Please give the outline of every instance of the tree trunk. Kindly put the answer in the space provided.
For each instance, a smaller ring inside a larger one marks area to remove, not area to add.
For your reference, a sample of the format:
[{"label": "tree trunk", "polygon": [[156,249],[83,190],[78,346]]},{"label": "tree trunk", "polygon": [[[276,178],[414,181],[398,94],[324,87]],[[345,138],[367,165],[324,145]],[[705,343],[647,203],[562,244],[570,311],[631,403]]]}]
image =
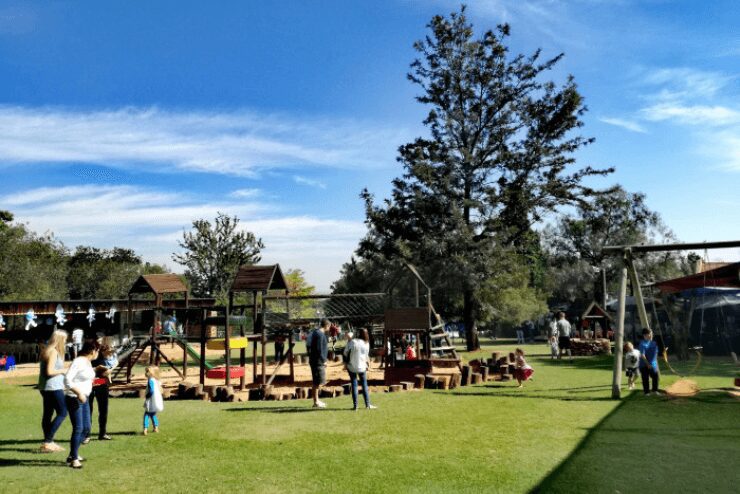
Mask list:
[{"label": "tree trunk", "polygon": [[464,293],[463,320],[465,325],[466,337],[466,346],[468,351],[480,350],[480,346],[475,318],[476,319],[475,303],[473,299],[473,295],[472,290],[466,289]]}]

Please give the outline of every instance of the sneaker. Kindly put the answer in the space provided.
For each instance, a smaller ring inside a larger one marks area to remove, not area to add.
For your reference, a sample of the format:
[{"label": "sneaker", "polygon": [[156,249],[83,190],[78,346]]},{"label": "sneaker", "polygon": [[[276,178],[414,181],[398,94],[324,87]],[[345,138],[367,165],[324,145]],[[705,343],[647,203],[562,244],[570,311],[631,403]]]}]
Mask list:
[{"label": "sneaker", "polygon": [[352,411],[356,411],[354,412],[358,411],[358,407],[356,406],[355,405],[352,409]]},{"label": "sneaker", "polygon": [[90,443],[90,437],[86,437],[86,438],[82,440],[81,444],[86,445]]},{"label": "sneaker", "polygon": [[159,433],[159,428],[155,426],[153,429],[154,434],[155,433]]},{"label": "sneaker", "polygon": [[323,402],[320,401],[313,404],[313,408],[326,408],[326,404]]},{"label": "sneaker", "polygon": [[98,440],[111,440],[113,439],[110,435],[106,434],[105,434],[98,437]]},{"label": "sneaker", "polygon": [[40,446],[39,451],[41,453],[52,453],[61,451],[65,448],[63,448],[55,443],[51,442],[49,443],[44,443]]},{"label": "sneaker", "polygon": [[86,460],[82,457],[78,455],[76,459],[73,460],[70,456],[66,459],[67,463],[73,463],[74,461],[81,462],[85,461]]},{"label": "sneaker", "polygon": [[377,406],[371,404],[367,406],[366,409],[371,409],[369,410],[377,409]]},{"label": "sneaker", "polygon": [[649,392],[644,393],[645,396],[649,396],[652,394]]},{"label": "sneaker", "polygon": [[145,436],[147,436],[148,432],[148,429],[143,429],[142,435]]},{"label": "sneaker", "polygon": [[71,468],[76,469],[81,469],[83,466],[80,460],[78,459],[74,459],[76,460],[69,461],[68,463]]}]

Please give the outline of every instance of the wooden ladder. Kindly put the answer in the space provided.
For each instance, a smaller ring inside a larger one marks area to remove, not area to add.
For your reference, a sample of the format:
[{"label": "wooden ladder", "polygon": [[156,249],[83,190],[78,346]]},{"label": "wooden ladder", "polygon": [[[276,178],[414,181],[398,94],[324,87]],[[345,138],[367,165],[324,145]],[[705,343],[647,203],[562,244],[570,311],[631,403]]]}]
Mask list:
[{"label": "wooden ladder", "polygon": [[[460,360],[455,348],[445,330],[445,325],[437,314],[435,314],[439,323],[430,329],[430,338],[431,344],[430,353],[440,353],[442,358],[459,361]],[[435,346],[435,342],[439,342],[441,346]]]},{"label": "wooden ladder", "polygon": [[136,347],[123,360],[119,361],[119,365],[115,369],[111,376],[111,382],[117,379],[122,372],[125,376],[129,362],[133,362],[137,361],[146,348],[146,345],[142,344],[142,342],[137,342]]}]

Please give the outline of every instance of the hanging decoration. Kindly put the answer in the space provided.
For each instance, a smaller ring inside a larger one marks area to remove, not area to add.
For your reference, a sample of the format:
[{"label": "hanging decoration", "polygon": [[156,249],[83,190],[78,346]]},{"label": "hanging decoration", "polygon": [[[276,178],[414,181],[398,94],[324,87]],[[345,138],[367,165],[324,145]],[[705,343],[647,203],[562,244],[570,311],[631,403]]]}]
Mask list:
[{"label": "hanging decoration", "polygon": [[5,329],[5,321],[2,313],[0,313],[0,331],[4,331]]},{"label": "hanging decoration", "polygon": [[25,330],[27,331],[31,329],[30,328],[34,327],[33,328],[37,327],[37,322],[36,324],[37,315],[36,317],[35,312],[33,309],[29,309],[25,315],[26,323]]},{"label": "hanging decoration", "polygon": [[94,322],[96,317],[96,313],[95,309],[93,305],[91,305],[88,310],[88,314],[86,317],[89,323],[89,327],[92,327],[93,322]]},{"label": "hanging decoration", "polygon": [[63,308],[61,304],[57,304],[55,315],[56,319],[56,324],[60,327],[64,326],[64,325],[67,321],[66,315]]},{"label": "hanging decoration", "polygon": [[106,313],[106,318],[111,321],[112,324],[114,321],[115,314],[117,311],[117,309],[115,305],[111,305],[111,306],[107,314]]}]

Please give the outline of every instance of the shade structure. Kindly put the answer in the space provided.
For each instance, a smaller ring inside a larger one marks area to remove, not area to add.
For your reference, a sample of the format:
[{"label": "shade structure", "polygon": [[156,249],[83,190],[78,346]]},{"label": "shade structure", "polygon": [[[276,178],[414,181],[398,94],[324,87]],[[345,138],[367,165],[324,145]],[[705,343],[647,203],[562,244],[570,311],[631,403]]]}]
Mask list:
[{"label": "shade structure", "polygon": [[241,266],[237,272],[230,290],[232,293],[239,292],[278,290],[287,290],[287,284],[281,270],[279,264],[274,265],[258,266]]},{"label": "shade structure", "polygon": [[710,287],[733,287],[740,288],[740,262],[729,264],[718,268],[691,275],[655,283],[654,286],[664,293],[674,293],[697,288]]}]

